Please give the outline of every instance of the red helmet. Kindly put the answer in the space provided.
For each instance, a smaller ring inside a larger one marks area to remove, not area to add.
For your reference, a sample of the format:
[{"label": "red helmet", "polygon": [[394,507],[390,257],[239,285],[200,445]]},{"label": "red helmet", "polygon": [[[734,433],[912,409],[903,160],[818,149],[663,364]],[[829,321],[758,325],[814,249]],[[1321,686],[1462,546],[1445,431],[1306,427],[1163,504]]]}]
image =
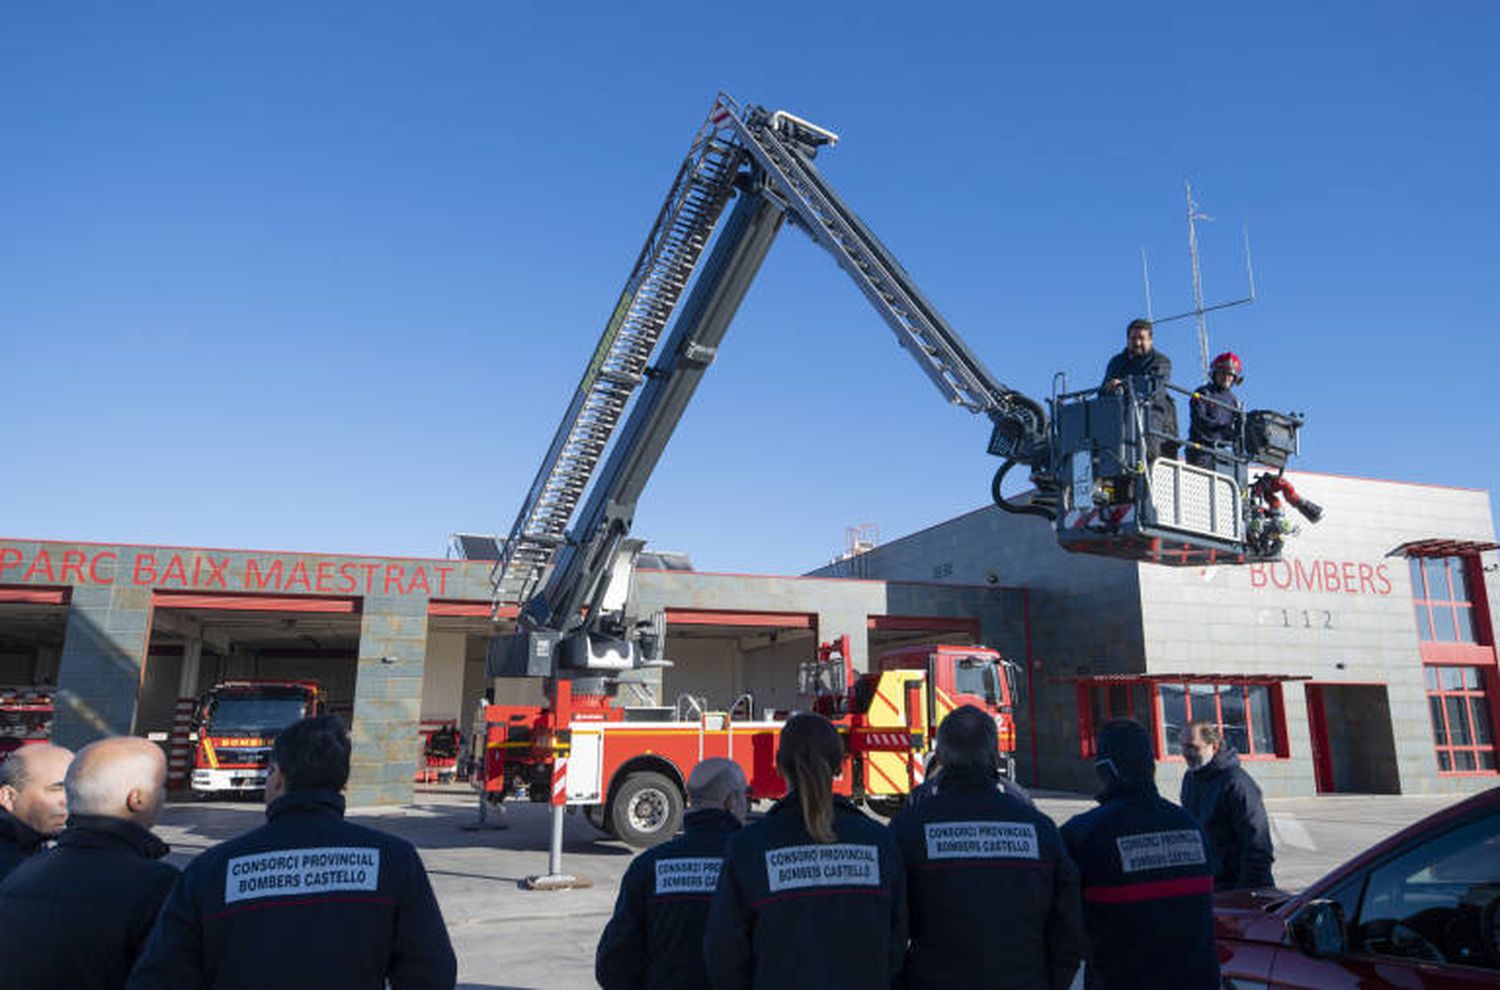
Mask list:
[{"label": "red helmet", "polygon": [[1233,384],[1239,384],[1243,382],[1242,363],[1239,357],[1232,352],[1227,351],[1220,354],[1213,359],[1210,371],[1211,377],[1216,375],[1221,370],[1228,370],[1232,375]]}]

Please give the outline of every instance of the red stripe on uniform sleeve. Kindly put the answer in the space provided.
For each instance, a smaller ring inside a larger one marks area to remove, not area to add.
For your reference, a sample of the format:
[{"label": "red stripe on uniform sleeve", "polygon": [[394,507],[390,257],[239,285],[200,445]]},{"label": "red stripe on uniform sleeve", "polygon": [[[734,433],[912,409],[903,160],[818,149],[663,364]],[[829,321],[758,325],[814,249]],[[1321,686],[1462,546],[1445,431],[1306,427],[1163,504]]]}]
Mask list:
[{"label": "red stripe on uniform sleeve", "polygon": [[1209,876],[1195,876],[1104,887],[1085,887],[1082,894],[1085,900],[1103,903],[1124,903],[1213,893],[1213,878]]}]

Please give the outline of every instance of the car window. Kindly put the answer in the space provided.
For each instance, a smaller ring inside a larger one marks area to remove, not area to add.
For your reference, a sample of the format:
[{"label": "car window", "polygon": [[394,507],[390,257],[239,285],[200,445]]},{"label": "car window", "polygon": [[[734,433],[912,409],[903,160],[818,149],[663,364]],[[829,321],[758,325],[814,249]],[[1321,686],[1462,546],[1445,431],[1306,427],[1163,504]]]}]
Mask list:
[{"label": "car window", "polygon": [[1353,951],[1500,970],[1500,950],[1495,931],[1500,911],[1500,813],[1493,813],[1423,841],[1369,874],[1356,923],[1351,926],[1350,944]]}]

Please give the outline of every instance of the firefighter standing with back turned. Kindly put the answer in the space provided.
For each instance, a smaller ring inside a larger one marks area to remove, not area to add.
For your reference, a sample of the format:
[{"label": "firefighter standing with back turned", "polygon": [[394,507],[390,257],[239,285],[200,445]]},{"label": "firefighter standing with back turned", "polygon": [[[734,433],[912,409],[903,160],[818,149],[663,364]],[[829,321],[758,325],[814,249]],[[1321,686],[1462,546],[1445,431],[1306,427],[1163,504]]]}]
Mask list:
[{"label": "firefighter standing with back turned", "polygon": [[907,869],[910,940],[903,985],[912,990],[964,987],[973,990],[1067,990],[1083,954],[1078,873],[1052,820],[999,788],[998,734],[993,717],[967,704],[952,711],[938,726],[937,749],[944,771],[927,796],[904,809],[890,824]]}]

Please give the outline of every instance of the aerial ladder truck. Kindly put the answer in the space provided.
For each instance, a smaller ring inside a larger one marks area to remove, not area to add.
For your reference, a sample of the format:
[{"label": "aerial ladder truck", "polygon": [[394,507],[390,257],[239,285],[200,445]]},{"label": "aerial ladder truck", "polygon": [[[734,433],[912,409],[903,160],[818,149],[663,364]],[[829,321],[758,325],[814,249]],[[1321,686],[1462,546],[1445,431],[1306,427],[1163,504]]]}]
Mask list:
[{"label": "aerial ladder truck", "polygon": [[[549,704],[545,724],[504,745],[531,746],[542,735],[557,754],[567,753],[574,714],[593,721],[623,672],[665,664],[661,622],[629,614],[631,564],[642,543],[629,537],[633,515],[645,485],[781,227],[796,226],[832,255],[947,401],[990,419],[988,452],[1002,459],[991,492],[1002,510],[1044,517],[1065,549],[1177,566],[1273,560],[1289,527],[1281,520],[1276,473],[1258,487],[1247,479],[1252,461],[1279,469],[1296,447],[1300,418],[1264,411],[1247,414],[1241,442],[1224,470],[1208,470],[1164,458],[1149,460],[1144,394],[1053,391],[1051,417],[1040,403],[994,377],[891,254],[813,165],[817,154],[837,144],[837,134],[789,113],[743,105],[721,93],[681,165],[510,531],[492,574],[493,603],[520,602],[514,632],[492,640],[486,660],[489,677],[545,677]],[[561,817],[568,788],[565,758],[554,761],[551,875],[560,875]],[[1034,491],[1024,503],[1007,498],[1000,489],[1008,470],[1026,466]]]}]

